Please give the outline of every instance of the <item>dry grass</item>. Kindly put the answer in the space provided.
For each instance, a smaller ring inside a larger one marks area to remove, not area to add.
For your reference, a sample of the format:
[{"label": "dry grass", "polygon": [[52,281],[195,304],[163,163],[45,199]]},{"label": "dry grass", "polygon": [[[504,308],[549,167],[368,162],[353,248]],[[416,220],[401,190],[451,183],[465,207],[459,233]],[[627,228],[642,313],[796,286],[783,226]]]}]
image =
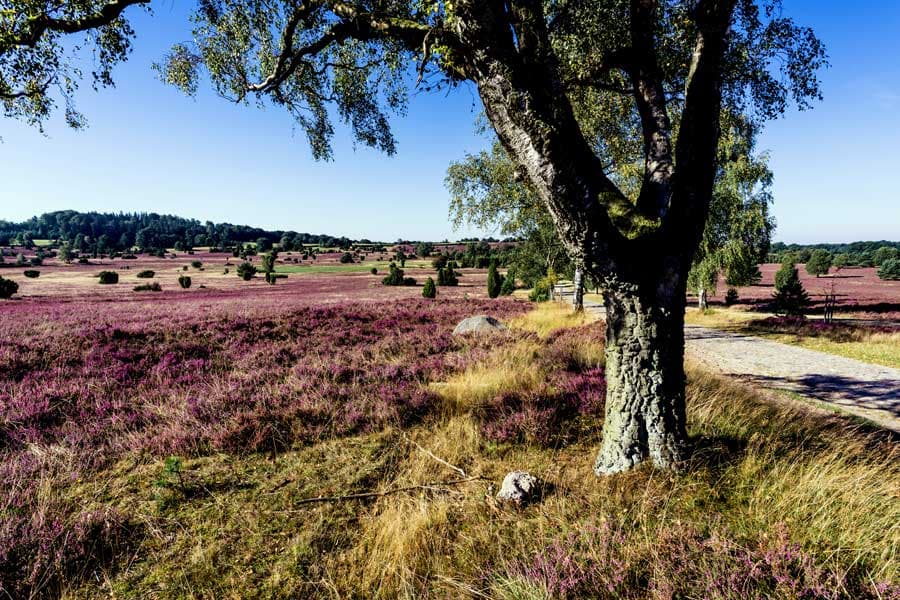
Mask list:
[{"label": "dry grass", "polygon": [[[549,304],[513,323],[541,337],[499,345],[483,361],[433,387],[451,407],[442,416],[408,431],[390,430],[293,449],[274,458],[219,455],[185,462],[186,490],[155,485],[163,463],[122,463],[91,481],[73,487],[66,493],[85,498],[100,497],[139,518],[146,534],[132,562],[70,593],[72,597],[221,598],[469,598],[538,599],[563,597],[556,577],[567,567],[550,561],[560,573],[534,567],[558,546],[588,569],[600,592],[573,591],[568,597],[797,598],[781,587],[746,587],[743,596],[711,593],[713,579],[738,569],[743,551],[780,549],[782,530],[822,569],[847,576],[837,589],[841,597],[856,597],[862,581],[898,582],[900,575],[900,453],[895,439],[857,429],[838,417],[813,415],[796,406],[770,404],[747,387],[689,367],[689,429],[696,448],[688,469],[676,475],[646,467],[613,478],[599,479],[590,471],[601,422],[593,423],[592,433],[558,447],[486,442],[471,407],[495,394],[540,387],[542,342],[556,329],[584,322]],[[549,483],[540,502],[520,510],[499,506],[491,498],[504,474],[512,469],[527,469]],[[424,486],[413,492],[387,495],[372,500],[296,505],[301,498],[365,491],[384,491],[411,485]],[[431,457],[428,452],[480,479],[455,486],[438,483],[459,478],[459,473]]]},{"label": "dry grass", "polygon": [[563,329],[583,325],[594,321],[597,318],[588,312],[575,313],[567,303],[547,302],[536,305],[535,309],[511,321],[510,326],[534,332],[541,338],[545,338],[554,332]]}]

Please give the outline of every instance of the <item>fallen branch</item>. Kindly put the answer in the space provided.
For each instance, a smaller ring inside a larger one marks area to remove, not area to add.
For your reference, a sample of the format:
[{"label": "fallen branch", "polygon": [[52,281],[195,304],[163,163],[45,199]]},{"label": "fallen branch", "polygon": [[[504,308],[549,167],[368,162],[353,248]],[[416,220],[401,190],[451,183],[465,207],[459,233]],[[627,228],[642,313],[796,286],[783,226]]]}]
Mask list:
[{"label": "fallen branch", "polygon": [[467,477],[466,472],[462,469],[437,456],[430,451],[419,444],[403,433],[402,437],[424,453],[439,463],[452,469],[464,477]]},{"label": "fallen branch", "polygon": [[[371,492],[343,495],[313,497],[299,500],[294,503],[296,505],[324,502],[334,502],[372,498],[379,497],[405,492],[417,490],[427,490],[436,491],[437,486],[446,486],[455,485],[478,480],[487,480],[487,478],[480,476],[474,476],[462,479],[439,482],[433,482],[424,484],[395,488],[379,492]],[[280,512],[292,512],[290,511],[277,511]]]}]

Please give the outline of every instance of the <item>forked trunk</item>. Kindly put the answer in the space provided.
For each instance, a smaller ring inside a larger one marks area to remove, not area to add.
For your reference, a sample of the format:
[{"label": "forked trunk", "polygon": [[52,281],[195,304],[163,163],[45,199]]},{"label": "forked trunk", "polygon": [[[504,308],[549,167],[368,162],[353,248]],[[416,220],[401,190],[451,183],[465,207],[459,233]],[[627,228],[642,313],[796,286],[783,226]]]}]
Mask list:
[{"label": "forked trunk", "polygon": [[606,362],[607,392],[602,445],[593,470],[600,476],[625,471],[649,458],[658,467],[675,468],[681,462],[686,446],[685,408],[683,356],[684,344],[684,295],[675,294],[667,301],[608,291],[604,295],[607,312],[607,333]]}]

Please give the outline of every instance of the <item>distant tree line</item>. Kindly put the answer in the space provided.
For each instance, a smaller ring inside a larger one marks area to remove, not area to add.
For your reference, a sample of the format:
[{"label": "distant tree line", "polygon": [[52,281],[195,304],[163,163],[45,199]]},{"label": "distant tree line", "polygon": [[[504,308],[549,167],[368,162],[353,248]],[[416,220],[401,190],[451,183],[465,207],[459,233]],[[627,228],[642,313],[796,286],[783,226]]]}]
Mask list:
[{"label": "distant tree line", "polygon": [[97,253],[124,252],[136,249],[146,252],[169,248],[187,250],[196,246],[206,246],[223,251],[238,243],[253,243],[263,245],[262,251],[268,250],[275,244],[288,251],[302,248],[306,243],[322,247],[349,248],[356,244],[372,244],[370,240],[353,240],[346,237],[285,231],[270,231],[250,226],[211,222],[153,213],[103,213],[66,210],[42,214],[20,223],[0,221],[0,246],[16,245],[33,248],[35,238],[57,241],[80,253]]},{"label": "distant tree line", "polygon": [[813,263],[811,274],[817,274],[825,264],[839,268],[850,267],[880,267],[885,261],[897,259],[900,254],[900,241],[858,241],[853,243],[835,244],[824,243],[807,245],[797,244],[787,244],[780,242],[772,244],[767,258],[768,262],[777,263],[782,263],[787,260],[803,264]]}]

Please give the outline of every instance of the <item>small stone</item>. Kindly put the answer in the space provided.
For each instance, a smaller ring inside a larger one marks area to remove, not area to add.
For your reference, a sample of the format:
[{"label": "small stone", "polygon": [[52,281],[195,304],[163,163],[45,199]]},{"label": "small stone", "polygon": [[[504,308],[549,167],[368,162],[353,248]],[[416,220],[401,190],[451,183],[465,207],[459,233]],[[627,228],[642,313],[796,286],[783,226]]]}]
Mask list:
[{"label": "small stone", "polygon": [[518,505],[521,505],[531,501],[538,490],[538,479],[527,472],[523,471],[514,471],[507,474],[503,480],[500,492],[497,495],[497,500],[512,502]]},{"label": "small stone", "polygon": [[487,315],[476,315],[465,319],[456,326],[453,331],[453,335],[459,335],[473,333],[486,333],[506,330],[506,328],[499,320]]}]

